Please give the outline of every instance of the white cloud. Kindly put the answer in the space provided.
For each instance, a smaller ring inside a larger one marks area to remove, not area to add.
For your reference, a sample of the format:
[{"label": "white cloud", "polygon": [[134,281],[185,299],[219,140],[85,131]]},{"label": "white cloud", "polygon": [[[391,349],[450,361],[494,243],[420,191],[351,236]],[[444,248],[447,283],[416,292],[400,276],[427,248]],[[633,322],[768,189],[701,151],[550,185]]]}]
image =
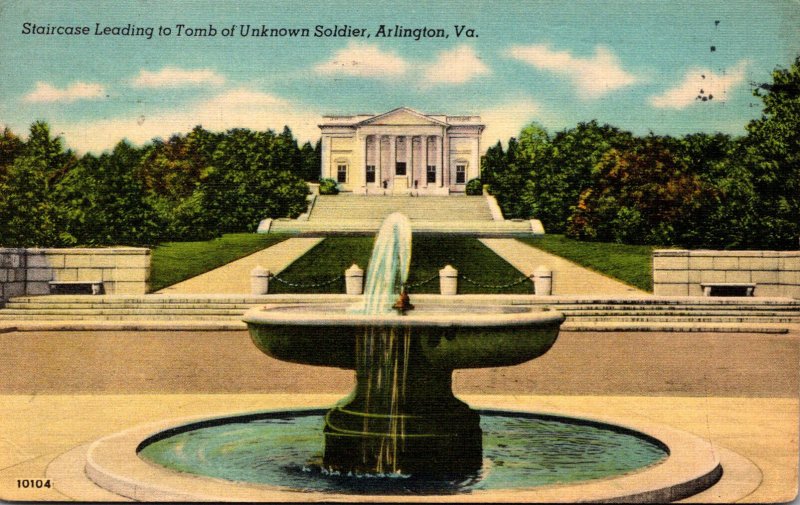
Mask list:
[{"label": "white cloud", "polygon": [[336,52],[330,60],[319,64],[314,68],[318,73],[326,75],[339,74],[357,77],[391,79],[405,74],[409,67],[409,63],[395,53],[383,51],[376,45],[357,42],[350,42],[347,47]]},{"label": "white cloud", "polygon": [[510,137],[518,137],[521,130],[524,126],[535,120],[541,120],[543,114],[541,106],[533,100],[526,98],[505,102],[493,108],[481,112],[481,118],[486,127],[482,135],[481,146],[483,151],[501,141],[505,146]]},{"label": "white cloud", "polygon": [[727,100],[729,91],[743,82],[746,76],[746,71],[749,64],[748,60],[742,60],[732,67],[724,71],[721,75],[707,69],[698,68],[690,69],[684,74],[682,82],[660,94],[651,96],[648,101],[653,107],[665,109],[684,109],[693,103],[702,101],[702,96],[715,102],[723,102]]},{"label": "white cloud", "polygon": [[437,59],[428,64],[424,65],[424,73],[426,82],[436,84],[462,84],[478,76],[489,74],[489,68],[477,55],[472,47],[468,45],[462,45],[450,50],[446,50],[439,53]]},{"label": "white cloud", "polygon": [[80,100],[89,100],[102,98],[105,94],[105,90],[102,85],[95,83],[76,82],[63,89],[59,89],[47,83],[40,81],[36,83],[35,89],[23,97],[23,101],[32,103],[73,102]]},{"label": "white cloud", "polygon": [[424,83],[428,85],[449,84],[463,84],[478,76],[491,73],[488,66],[481,60],[471,46],[462,45],[449,50],[441,51],[434,60],[427,62],[411,62],[394,53],[381,50],[378,46],[352,41],[347,47],[336,52],[331,59],[319,64],[315,68],[317,73],[325,75],[344,75],[352,77],[374,78],[390,80],[399,78],[424,76]]},{"label": "white cloud", "polygon": [[271,129],[279,131],[287,124],[301,142],[318,138],[319,132],[317,125],[320,116],[318,112],[270,94],[243,88],[223,92],[207,100],[197,102],[184,108],[167,110],[161,109],[148,114],[147,112],[127,117],[77,123],[63,124],[54,121],[53,130],[61,132],[67,144],[80,152],[91,152],[98,153],[111,148],[124,138],[139,146],[156,137],[166,139],[175,133],[186,133],[199,124],[210,131],[221,131],[238,127],[259,130]]},{"label": "white cloud", "polygon": [[643,80],[642,78],[624,70],[618,57],[609,49],[600,45],[596,46],[594,55],[590,58],[575,57],[568,51],[559,51],[551,49],[546,43],[528,46],[513,46],[507,51],[508,56],[542,70],[548,71],[567,79],[577,88],[579,96],[584,99],[596,99],[618,89],[630,86]]},{"label": "white cloud", "polygon": [[226,78],[209,69],[198,69],[190,70],[173,67],[166,67],[156,72],[141,70],[139,73],[131,82],[134,87],[145,88],[169,88],[188,87],[206,85],[218,86],[224,84]]}]

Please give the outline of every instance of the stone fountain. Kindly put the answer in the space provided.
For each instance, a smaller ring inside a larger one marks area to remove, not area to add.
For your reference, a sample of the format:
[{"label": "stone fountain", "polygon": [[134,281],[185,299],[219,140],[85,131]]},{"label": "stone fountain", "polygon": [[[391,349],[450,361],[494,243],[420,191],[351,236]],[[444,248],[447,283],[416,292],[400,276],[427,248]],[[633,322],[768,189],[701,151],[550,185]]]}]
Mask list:
[{"label": "stone fountain", "polygon": [[411,254],[411,228],[407,218],[398,212],[387,218],[377,236],[368,269],[364,300],[354,306],[274,306],[250,310],[244,317],[255,345],[265,353],[277,359],[297,363],[355,369],[356,389],[325,415],[323,466],[335,472],[363,474],[455,475],[477,472],[482,466],[482,434],[479,415],[451,393],[452,372],[456,369],[505,366],[523,363],[544,354],[555,342],[564,316],[556,312],[515,306],[411,305],[403,288],[408,277]]},{"label": "stone fountain", "polygon": [[516,305],[460,303],[459,297],[443,297],[437,302],[411,300],[405,290],[411,258],[411,232],[407,218],[396,214],[387,219],[376,238],[363,299],[357,304],[313,303],[273,304],[249,310],[244,317],[254,344],[271,357],[290,362],[355,370],[356,385],[352,393],[329,410],[292,408],[187,420],[168,420],[127,430],[98,440],[87,451],[84,473],[97,485],[127,498],[152,501],[343,501],[360,494],[371,501],[426,498],[432,501],[452,501],[469,492],[475,500],[543,502],[563,501],[664,502],[687,497],[716,483],[723,471],[713,445],[689,433],[641,422],[630,428],[621,422],[542,413],[472,409],[452,394],[452,372],[457,369],[517,365],[542,355],[554,344],[564,317],[557,312]]}]

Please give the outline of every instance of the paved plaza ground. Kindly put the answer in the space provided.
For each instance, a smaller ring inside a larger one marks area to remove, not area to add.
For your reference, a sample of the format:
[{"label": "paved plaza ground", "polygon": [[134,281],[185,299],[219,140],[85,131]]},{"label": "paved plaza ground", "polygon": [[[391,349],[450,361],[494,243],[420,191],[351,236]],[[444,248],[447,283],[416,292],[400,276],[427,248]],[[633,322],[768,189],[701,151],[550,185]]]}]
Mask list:
[{"label": "paved plaza ground", "polygon": [[[63,487],[69,476],[52,463],[67,452],[109,434],[155,420],[299,406],[327,406],[343,396],[354,384],[351,371],[281,363],[256,351],[245,331],[191,332],[108,332],[33,332],[0,334],[0,414],[0,495],[3,499],[64,500],[79,496],[83,500],[108,500],[114,497],[97,488]],[[460,371],[455,373],[454,391],[475,406],[541,411],[661,423],[694,433],[753,461],[761,470],[761,483],[746,501],[789,501],[796,493],[798,446],[798,364],[800,360],[800,328],[793,328],[788,334],[660,333],[563,332],[550,352],[537,360],[514,367]],[[53,489],[35,491],[16,489],[16,479],[46,477],[60,480]],[[708,502],[724,495],[725,489],[712,489],[697,499]]]}]

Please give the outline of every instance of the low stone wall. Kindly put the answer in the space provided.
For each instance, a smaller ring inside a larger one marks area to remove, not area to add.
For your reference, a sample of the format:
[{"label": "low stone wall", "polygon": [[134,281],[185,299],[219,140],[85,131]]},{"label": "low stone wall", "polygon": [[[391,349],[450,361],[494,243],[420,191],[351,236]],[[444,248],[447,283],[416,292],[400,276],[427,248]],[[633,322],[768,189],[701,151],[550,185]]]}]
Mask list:
[{"label": "low stone wall", "polygon": [[22,248],[0,248],[0,304],[12,297],[17,296],[21,296],[26,294],[26,249]]},{"label": "low stone wall", "polygon": [[50,294],[50,281],[71,282],[81,282],[102,281],[105,294],[143,294],[147,292],[150,274],[150,250],[146,248],[117,247],[96,249],[82,248],[47,249],[43,248],[0,248],[0,300],[4,301],[13,296]]},{"label": "low stone wall", "polygon": [[676,296],[703,296],[702,283],[756,283],[754,296],[800,298],[800,251],[727,251],[705,250],[655,250],[653,254],[653,287],[655,295]]}]

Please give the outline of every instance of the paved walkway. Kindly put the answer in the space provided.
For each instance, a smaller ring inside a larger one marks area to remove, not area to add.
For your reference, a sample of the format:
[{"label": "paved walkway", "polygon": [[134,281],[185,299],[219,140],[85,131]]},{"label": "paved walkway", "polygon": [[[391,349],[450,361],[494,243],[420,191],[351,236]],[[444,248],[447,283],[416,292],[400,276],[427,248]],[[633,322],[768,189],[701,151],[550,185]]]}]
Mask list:
[{"label": "paved walkway", "polygon": [[251,293],[250,274],[251,270],[259,265],[275,274],[280,272],[323,240],[323,238],[291,238],[265,249],[218,268],[163,289],[157,292],[168,294],[247,294]]},{"label": "paved walkway", "polygon": [[563,258],[545,252],[523,243],[514,239],[480,239],[481,242],[525,275],[529,275],[540,266],[544,266],[553,271],[553,295],[631,295],[649,295],[649,293],[580,266]]}]

